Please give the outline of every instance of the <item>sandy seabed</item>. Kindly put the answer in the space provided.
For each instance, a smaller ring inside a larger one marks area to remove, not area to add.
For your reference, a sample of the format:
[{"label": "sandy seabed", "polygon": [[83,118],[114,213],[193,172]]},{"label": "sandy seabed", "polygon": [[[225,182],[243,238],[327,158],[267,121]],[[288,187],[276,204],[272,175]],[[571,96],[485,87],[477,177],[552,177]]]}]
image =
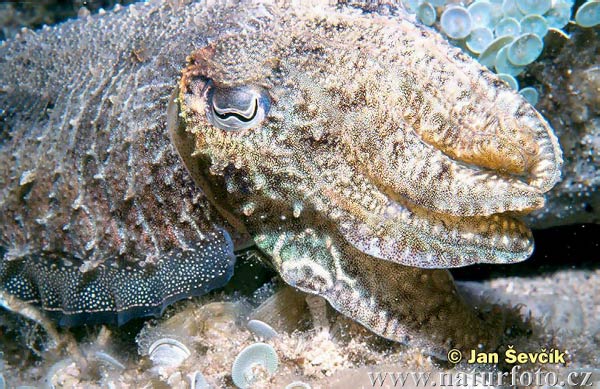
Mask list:
[{"label": "sandy seabed", "polygon": [[[38,326],[5,312],[1,315],[3,327],[4,377],[9,387],[21,385],[64,387],[109,387],[120,388],[201,387],[199,373],[214,388],[235,387],[231,376],[234,359],[245,347],[258,342],[268,343],[278,355],[278,369],[271,375],[259,366],[254,372],[252,388],[283,388],[294,382],[303,382],[313,388],[357,388],[378,386],[393,387],[394,374],[403,372],[430,373],[434,382],[440,372],[463,374],[468,380],[486,372],[510,371],[511,366],[460,363],[456,365],[427,356],[420,350],[385,340],[335,312],[323,302],[287,287],[268,284],[249,297],[221,293],[178,303],[168,309],[164,316],[133,327],[90,326],[73,332],[85,365],[73,355],[68,356],[55,350],[43,351],[47,338]],[[600,288],[600,270],[576,270],[568,269],[537,277],[516,277],[496,278],[488,281],[459,283],[459,289],[476,298],[515,307],[524,319],[534,323],[532,331],[516,334],[511,341],[519,351],[536,351],[553,348],[565,353],[566,363],[522,365],[521,371],[553,372],[562,380],[571,372],[591,372],[590,381],[600,388]],[[173,346],[161,355],[148,355],[150,345],[160,339],[174,339],[188,350],[183,353]],[[277,334],[268,340],[265,332],[247,329],[248,319],[257,319],[270,324]],[[415,387],[414,378],[409,377],[403,386]],[[483,387],[483,383],[470,382],[468,386]],[[465,384],[461,381],[453,385],[459,387]]]}]

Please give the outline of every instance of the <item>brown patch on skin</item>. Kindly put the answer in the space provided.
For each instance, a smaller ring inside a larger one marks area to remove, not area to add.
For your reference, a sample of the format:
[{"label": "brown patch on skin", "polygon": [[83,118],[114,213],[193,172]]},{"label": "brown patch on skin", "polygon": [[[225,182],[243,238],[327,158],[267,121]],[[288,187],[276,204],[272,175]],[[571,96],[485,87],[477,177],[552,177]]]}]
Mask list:
[{"label": "brown patch on skin", "polygon": [[208,46],[193,52],[187,59],[188,66],[182,71],[182,78],[179,86],[184,90],[188,88],[191,79],[200,75],[209,78],[209,74],[205,74],[210,68],[211,63],[214,67],[216,64],[212,63],[211,59],[214,55],[216,51],[215,45],[208,45]]},{"label": "brown patch on skin", "polygon": [[141,63],[146,62],[149,58],[148,54],[148,50],[144,43],[142,43],[135,48],[131,51],[131,53],[132,59],[136,62]]}]

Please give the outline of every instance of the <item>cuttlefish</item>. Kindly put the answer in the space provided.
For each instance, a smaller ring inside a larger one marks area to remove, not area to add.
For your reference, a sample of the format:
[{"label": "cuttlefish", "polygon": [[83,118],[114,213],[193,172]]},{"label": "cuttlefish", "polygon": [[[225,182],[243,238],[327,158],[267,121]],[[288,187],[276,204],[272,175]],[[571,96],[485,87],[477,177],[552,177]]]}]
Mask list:
[{"label": "cuttlefish", "polygon": [[0,47],[0,103],[2,118],[0,145],[0,286],[2,293],[39,306],[65,326],[94,321],[123,323],[134,317],[160,314],[166,305],[182,298],[200,294],[225,284],[232,274],[236,250],[253,245],[263,252],[284,281],[302,291],[323,296],[336,309],[383,337],[421,347],[443,357],[449,348],[496,348],[503,329],[462,300],[447,269],[477,263],[508,263],[526,260],[534,250],[531,232],[519,217],[544,205],[544,194],[560,179],[561,150],[551,128],[538,112],[493,74],[399,8],[249,1],[181,4],[163,2],[139,4],[34,32],[26,31]]}]

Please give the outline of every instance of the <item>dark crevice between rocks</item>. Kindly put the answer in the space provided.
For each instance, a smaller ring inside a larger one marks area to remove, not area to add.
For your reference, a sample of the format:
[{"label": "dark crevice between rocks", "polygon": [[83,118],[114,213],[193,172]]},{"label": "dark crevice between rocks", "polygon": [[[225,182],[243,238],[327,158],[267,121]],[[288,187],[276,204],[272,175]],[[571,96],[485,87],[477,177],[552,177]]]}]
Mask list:
[{"label": "dark crevice between rocks", "polygon": [[506,265],[488,264],[480,264],[462,268],[452,269],[452,273],[457,280],[485,280],[500,277],[516,276],[521,277],[539,276],[545,274],[551,274],[557,271],[570,269],[575,270],[589,270],[600,269],[600,225],[594,224],[580,224],[533,231],[535,242],[535,249],[533,254],[528,260],[518,263]]}]

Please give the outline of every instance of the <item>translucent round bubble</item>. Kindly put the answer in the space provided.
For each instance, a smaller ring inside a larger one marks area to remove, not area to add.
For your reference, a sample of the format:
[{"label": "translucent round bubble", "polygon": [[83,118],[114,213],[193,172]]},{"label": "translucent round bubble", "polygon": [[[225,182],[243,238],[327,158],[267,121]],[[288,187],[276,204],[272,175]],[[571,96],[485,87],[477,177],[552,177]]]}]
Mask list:
[{"label": "translucent round bubble", "polygon": [[435,7],[440,7],[445,5],[446,4],[446,0],[428,0],[429,3]]},{"label": "translucent round bubble", "polygon": [[493,8],[492,4],[486,1],[481,1],[477,2],[473,2],[468,8],[468,11],[471,17],[472,22],[474,27],[491,27],[493,20]]},{"label": "translucent round bubble", "polygon": [[481,53],[478,58],[478,61],[483,65],[491,69],[495,66],[496,57],[499,50],[514,40],[513,36],[503,36],[505,37],[500,37],[491,42]]},{"label": "translucent round bubble", "polygon": [[567,25],[571,17],[571,8],[573,7],[568,4],[559,3],[549,10],[544,16],[546,19],[549,28],[553,28],[560,29]]},{"label": "translucent round bubble", "polygon": [[520,36],[507,46],[507,53],[508,59],[513,65],[520,66],[528,65],[537,59],[543,50],[543,42],[539,36],[531,33],[527,33]]},{"label": "translucent round bubble", "polygon": [[407,11],[407,12],[415,14],[419,4],[419,0],[402,0],[402,3]]},{"label": "translucent round bubble", "polygon": [[[554,0],[553,3],[552,7],[554,8],[557,7],[566,7],[573,8],[575,4],[575,0]],[[598,1],[596,0],[587,0],[590,1]]]},{"label": "translucent round bubble", "polygon": [[502,36],[511,36],[515,37],[519,35],[521,28],[519,23],[517,19],[510,17],[501,19],[494,28],[495,35],[499,37]]},{"label": "translucent round bubble", "polygon": [[492,42],[493,38],[493,33],[491,29],[484,27],[480,27],[472,30],[470,35],[466,39],[465,43],[467,47],[471,52],[479,54]]},{"label": "translucent round bubble", "polygon": [[460,6],[455,6],[447,8],[442,14],[440,21],[441,28],[445,32],[447,36],[453,39],[462,39],[468,36],[471,31],[472,25],[471,17],[466,9]]},{"label": "translucent round bubble", "polygon": [[552,3],[552,0],[519,0],[516,2],[519,9],[523,14],[528,15],[533,14],[537,14],[541,15],[548,11],[551,7]]},{"label": "translucent round bubble", "polygon": [[505,17],[505,16],[502,9],[502,5],[498,4],[492,3],[492,25],[488,27],[490,27],[493,31],[493,26],[498,23],[498,21]]},{"label": "translucent round bubble", "polygon": [[504,73],[500,73],[496,75],[502,80],[508,84],[514,91],[518,90],[518,81],[512,75]]},{"label": "translucent round bubble", "polygon": [[539,98],[539,94],[537,90],[535,88],[531,87],[525,87],[519,91],[519,95],[520,93],[530,104],[535,106],[538,102]]},{"label": "translucent round bubble", "polygon": [[600,1],[589,1],[580,7],[576,13],[575,17],[575,21],[579,26],[587,28],[596,26],[596,25],[600,24]]},{"label": "translucent round bubble", "polygon": [[434,24],[437,18],[437,14],[435,9],[429,2],[425,2],[420,4],[416,11],[417,17],[424,25],[430,26]]},{"label": "translucent round bubble", "polygon": [[523,15],[518,6],[517,5],[517,0],[503,0],[502,5],[502,11],[505,17],[513,17],[517,19],[520,19]]},{"label": "translucent round bubble", "polygon": [[547,34],[548,30],[548,25],[545,18],[540,15],[529,15],[521,19],[520,23],[521,27],[521,32],[525,34],[526,33],[532,33],[542,38]]},{"label": "translucent round bubble", "polygon": [[524,66],[516,66],[508,60],[507,55],[508,47],[506,46],[499,50],[496,56],[495,65],[496,72],[500,74],[501,73],[507,74],[512,76],[516,76],[520,74],[524,70]]}]

